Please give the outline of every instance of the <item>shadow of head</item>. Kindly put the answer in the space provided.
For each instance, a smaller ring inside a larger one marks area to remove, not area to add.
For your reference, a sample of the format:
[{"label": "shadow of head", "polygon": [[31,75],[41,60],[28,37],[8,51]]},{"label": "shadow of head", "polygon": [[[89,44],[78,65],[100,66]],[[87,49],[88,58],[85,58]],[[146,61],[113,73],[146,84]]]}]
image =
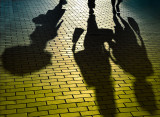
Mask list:
[{"label": "shadow of head", "polygon": [[59,3],[53,10],[48,10],[46,14],[41,14],[37,17],[33,18],[32,20],[35,24],[46,25],[53,27],[57,27],[56,26],[61,18],[65,12],[65,9],[62,9],[62,4]]}]

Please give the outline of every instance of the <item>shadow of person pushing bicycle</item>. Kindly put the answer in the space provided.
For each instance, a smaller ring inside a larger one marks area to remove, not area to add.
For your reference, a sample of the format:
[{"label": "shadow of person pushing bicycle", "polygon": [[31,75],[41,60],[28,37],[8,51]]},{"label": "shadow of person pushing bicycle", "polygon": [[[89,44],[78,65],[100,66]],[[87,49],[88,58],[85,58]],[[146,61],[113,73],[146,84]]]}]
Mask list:
[{"label": "shadow of person pushing bicycle", "polygon": [[51,62],[50,60],[52,55],[48,52],[44,50],[46,47],[48,41],[54,39],[57,35],[57,31],[61,25],[63,21],[59,22],[65,11],[65,9],[62,9],[63,2],[59,1],[61,2],[52,10],[49,10],[46,14],[42,14],[32,20],[36,25],[36,27],[34,31],[30,36],[31,42],[31,44],[27,46],[17,46],[5,49],[5,50],[2,55],[2,59],[3,67],[12,74],[19,75],[25,75],[25,74],[38,71],[44,68],[48,65],[52,63]]}]

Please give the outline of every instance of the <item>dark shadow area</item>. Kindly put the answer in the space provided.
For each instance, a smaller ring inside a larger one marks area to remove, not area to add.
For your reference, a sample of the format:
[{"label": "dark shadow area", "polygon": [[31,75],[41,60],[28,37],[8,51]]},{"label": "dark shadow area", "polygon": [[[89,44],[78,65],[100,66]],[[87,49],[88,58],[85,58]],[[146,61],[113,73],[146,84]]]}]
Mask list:
[{"label": "dark shadow area", "polygon": [[62,9],[62,4],[63,6],[62,0],[60,0],[60,3],[52,10],[50,10],[45,14],[40,15],[32,20],[36,25],[36,27],[34,31],[30,36],[31,41],[32,41],[30,45],[28,46],[17,46],[5,49],[5,50],[2,55],[2,57],[3,67],[11,73],[17,75],[25,75],[23,74],[34,72],[39,70],[43,68],[49,64],[51,64],[50,58],[51,60],[51,54],[48,52],[44,50],[48,41],[54,39],[57,35],[57,31],[61,25],[62,21],[58,24],[59,21],[63,15],[65,11],[66,10]]},{"label": "dark shadow area", "polygon": [[151,16],[154,17],[158,18],[159,20],[160,16],[160,0],[129,0],[123,3],[127,4],[125,5],[131,7],[132,7],[137,10],[137,11],[142,13],[151,17]]},{"label": "dark shadow area", "polygon": [[104,47],[104,42],[111,40],[113,37],[113,31],[109,29],[98,29],[94,15],[90,15],[88,21],[87,34],[86,32],[84,43],[84,50],[80,51],[76,53],[75,51],[76,43],[78,40],[83,31],[83,29],[75,29],[75,31],[73,35],[73,42],[74,44],[72,50],[73,51],[75,60],[80,69],[86,83],[87,83],[89,87],[95,87],[96,103],[97,106],[98,104],[100,113],[105,117],[107,117],[115,114],[116,112],[116,107],[114,99],[113,85],[111,79],[110,81],[111,71],[111,66],[109,60],[109,53]]},{"label": "dark shadow area", "polygon": [[95,0],[88,0],[88,2],[89,14],[93,14],[94,12],[94,10],[93,10],[95,7]]},{"label": "dark shadow area", "polygon": [[[139,27],[135,20],[133,18],[129,17],[128,20],[129,23],[127,23],[119,14],[118,17],[115,15],[114,15],[113,19],[115,23],[115,33],[114,40],[108,42],[110,47],[111,53],[111,59],[117,64],[126,72],[130,73],[132,75],[136,78],[135,80],[134,87],[135,93],[137,100],[141,106],[141,107],[152,114],[155,112],[156,108],[155,96],[153,92],[152,87],[146,80],[147,77],[152,75],[153,73],[152,65],[147,56],[145,45],[141,36]],[[138,44],[138,39],[140,40],[140,44]],[[123,28],[121,24],[123,24],[124,27]]]},{"label": "dark shadow area", "polygon": [[158,0],[134,0],[135,5],[138,5],[142,7],[140,8],[145,8],[143,7],[148,8],[154,10],[158,10],[159,9],[160,10],[159,6],[160,8],[160,1]]}]

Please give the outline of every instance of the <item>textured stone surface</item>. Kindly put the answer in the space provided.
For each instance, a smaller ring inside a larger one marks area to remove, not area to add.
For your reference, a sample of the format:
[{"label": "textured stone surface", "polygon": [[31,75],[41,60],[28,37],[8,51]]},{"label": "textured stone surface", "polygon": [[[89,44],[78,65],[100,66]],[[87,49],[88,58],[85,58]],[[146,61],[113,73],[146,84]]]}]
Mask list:
[{"label": "textured stone surface", "polygon": [[[65,117],[101,117],[138,116],[143,117],[160,116],[160,58],[160,52],[159,16],[147,11],[146,15],[146,7],[142,7],[130,0],[124,0],[120,6],[121,14],[113,17],[111,2],[110,0],[97,0],[95,10],[94,16],[89,16],[87,2],[87,0],[67,0],[67,4],[63,5],[62,9],[58,6],[59,0],[0,0],[0,116],[3,117]],[[73,45],[72,40],[78,38],[76,45]],[[83,33],[78,36],[80,30],[78,29],[83,29]],[[139,30],[137,29],[134,21],[138,24]],[[131,16],[131,22],[127,19]]]}]

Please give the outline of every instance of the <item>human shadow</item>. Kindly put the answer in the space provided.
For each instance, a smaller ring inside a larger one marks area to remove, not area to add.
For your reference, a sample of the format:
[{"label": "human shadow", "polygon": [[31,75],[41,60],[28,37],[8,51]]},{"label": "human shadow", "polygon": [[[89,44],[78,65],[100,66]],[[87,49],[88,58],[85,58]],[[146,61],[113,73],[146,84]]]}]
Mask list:
[{"label": "human shadow", "polygon": [[[133,18],[129,17],[128,20],[129,23],[127,23],[119,14],[118,17],[116,15],[112,16],[116,26],[115,27],[115,32],[114,41],[109,41],[110,50],[112,51],[111,58],[114,62],[115,63],[119,65],[124,71],[129,73],[135,77],[134,88],[135,93],[137,101],[138,101],[142,108],[144,108],[144,109],[152,114],[155,112],[156,108],[155,96],[152,89],[151,85],[147,81],[147,77],[152,75],[153,73],[152,65],[149,59],[148,59],[146,50],[145,45],[141,36],[139,27],[135,20]],[[138,43],[138,38],[140,42],[140,44],[138,44]],[[123,24],[124,28],[123,28],[121,24]]]},{"label": "human shadow", "polygon": [[120,3],[124,1],[122,0],[111,0],[112,8],[112,10],[113,14],[120,13],[120,10],[119,5],[122,4]]},{"label": "human shadow", "polygon": [[44,50],[48,41],[54,39],[57,35],[57,31],[61,25],[62,21],[58,24],[59,21],[63,15],[65,11],[62,7],[63,3],[61,1],[53,10],[49,10],[46,14],[42,14],[37,17],[32,19],[33,22],[35,23],[36,27],[34,31],[30,36],[31,42],[31,44],[27,46],[17,46],[5,49],[5,50],[2,55],[2,59],[3,67],[7,70],[12,74],[19,75],[23,75],[29,73],[38,71],[43,68],[44,68],[52,62],[50,60],[52,55],[48,52]]},{"label": "human shadow", "polygon": [[88,0],[88,2],[89,14],[91,14],[91,16],[94,12],[94,10],[93,10],[95,7],[95,0]]},{"label": "human shadow", "polygon": [[75,29],[75,31],[73,35],[73,42],[74,44],[72,49],[74,56],[75,60],[81,71],[82,75],[84,78],[84,80],[89,87],[94,87],[95,89],[96,101],[96,105],[100,106],[99,107],[100,114],[106,117],[113,115],[116,113],[116,107],[114,99],[113,84],[111,80],[110,81],[111,71],[111,66],[109,60],[109,53],[104,47],[104,42],[105,42],[112,39],[113,35],[113,31],[109,29],[98,29],[95,19],[95,17],[94,15],[90,15],[88,21],[87,34],[86,32],[84,43],[84,50],[77,52],[75,52],[76,47],[76,43],[78,40],[83,31],[83,29]]}]

